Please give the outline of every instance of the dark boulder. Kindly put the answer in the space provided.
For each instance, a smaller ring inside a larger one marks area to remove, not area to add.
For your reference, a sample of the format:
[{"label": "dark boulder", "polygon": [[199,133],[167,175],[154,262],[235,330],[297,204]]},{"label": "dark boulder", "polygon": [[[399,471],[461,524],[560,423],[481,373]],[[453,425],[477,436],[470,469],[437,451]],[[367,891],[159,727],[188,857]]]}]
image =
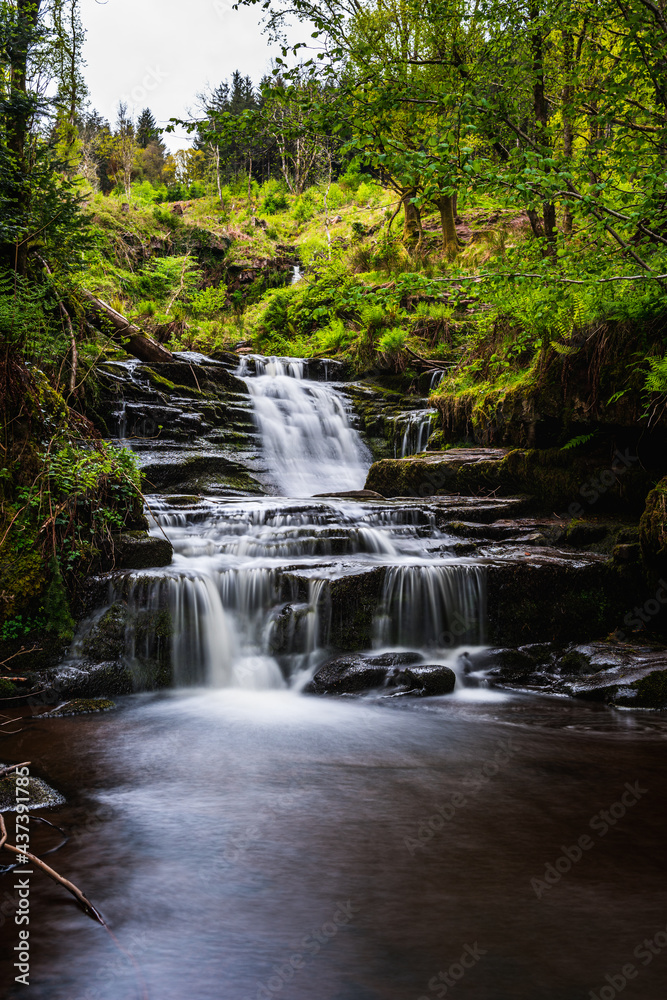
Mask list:
[{"label": "dark boulder", "polygon": [[375,689],[383,689],[387,694],[421,696],[447,694],[455,688],[456,675],[450,668],[443,665],[428,665],[423,663],[423,656],[415,652],[390,652],[375,655],[361,654],[334,657],[320,668],[305,689],[305,693],[342,695],[359,693]]},{"label": "dark boulder", "polygon": [[173,555],[173,547],[167,538],[159,536],[151,536],[142,531],[130,531],[114,537],[114,556],[117,569],[142,569],[163,567],[171,563]]}]

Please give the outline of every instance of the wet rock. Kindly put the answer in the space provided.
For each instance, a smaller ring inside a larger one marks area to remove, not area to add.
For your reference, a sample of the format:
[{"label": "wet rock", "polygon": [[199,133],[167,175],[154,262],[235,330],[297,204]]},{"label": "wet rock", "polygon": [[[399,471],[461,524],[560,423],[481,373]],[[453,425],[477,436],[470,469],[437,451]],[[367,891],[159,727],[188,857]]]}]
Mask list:
[{"label": "wet rock", "polygon": [[544,672],[555,660],[554,648],[547,644],[529,644],[523,647],[511,648],[490,648],[473,652],[463,652],[459,657],[459,663],[466,674],[477,673],[484,673],[488,679],[510,684],[533,685],[537,682],[541,687]]},{"label": "wet rock", "polygon": [[105,712],[112,710],[116,707],[115,703],[108,699],[100,698],[82,699],[78,698],[67,702],[52,711],[45,713],[45,717],[51,717],[53,718]]},{"label": "wet rock", "polygon": [[636,646],[611,640],[600,641],[563,647],[555,644],[535,644],[517,648],[489,649],[462,654],[459,660],[466,673],[483,672],[489,682],[497,686],[522,689],[537,689],[550,693],[606,703],[613,706],[629,708],[658,709],[667,707],[667,648],[652,644]]},{"label": "wet rock", "polygon": [[397,692],[412,696],[434,696],[452,693],[456,685],[456,675],[452,669],[444,665],[421,665],[394,669],[387,679],[387,686],[404,690]]},{"label": "wet rock", "polygon": [[[320,694],[355,694],[385,686],[396,670],[421,663],[424,658],[420,653],[400,651],[374,655],[356,654],[334,657],[321,666],[311,681],[304,689],[305,693]],[[415,675],[410,682],[410,686],[416,689],[419,685]],[[408,683],[406,675],[406,687]],[[397,686],[391,682],[393,687]]]},{"label": "wet rock", "polygon": [[645,509],[640,521],[640,541],[642,556],[649,569],[657,574],[667,572],[667,478],[665,476],[647,496]]},{"label": "wet rock", "polygon": [[602,701],[619,707],[660,709],[667,707],[667,648],[655,644],[635,645],[608,640],[570,647],[557,661],[557,669],[565,677],[554,685],[554,691],[589,700]]},{"label": "wet rock", "polygon": [[81,643],[81,651],[84,657],[94,662],[103,662],[121,659],[125,651],[126,632],[132,625],[131,615],[126,605],[119,603],[115,603],[93,624],[90,630]]},{"label": "wet rock", "polygon": [[357,491],[350,491],[337,493],[319,494],[314,495],[314,499],[325,498],[336,499],[334,498],[365,500],[376,500],[383,501],[386,499],[381,495],[371,490],[359,490]]},{"label": "wet rock", "polygon": [[383,686],[389,667],[371,664],[359,655],[337,657],[324,664],[317,672],[311,681],[304,689],[305,693],[320,694],[354,694]]},{"label": "wet rock", "polygon": [[[27,788],[21,785],[20,792],[21,801],[29,810],[62,805],[66,799],[58,792],[41,779],[29,775]],[[12,774],[0,779],[0,812],[15,812],[17,805],[17,774]],[[0,764],[0,771],[7,765]],[[26,791],[29,796],[26,802],[25,798]]]},{"label": "wet rock", "polygon": [[[576,456],[556,448],[549,449],[453,448],[445,451],[399,459],[384,459],[371,466],[365,486],[386,496],[430,496],[450,493],[476,495],[493,493],[497,496],[528,495],[535,498],[535,503],[551,511],[560,509],[567,512],[576,507],[578,518],[587,511],[581,500],[596,504],[595,511],[636,512],[648,487],[648,473],[636,465],[618,465],[619,471],[611,471],[612,460],[605,456]],[[612,476],[608,484],[600,479],[603,471]],[[590,486],[588,493],[582,493],[582,487]],[[589,494],[596,499],[586,499]]]},{"label": "wet rock", "polygon": [[164,537],[152,536],[140,531],[130,531],[114,538],[114,554],[117,567],[125,569],[142,569],[163,567],[171,563],[173,556],[173,548],[170,542]]}]

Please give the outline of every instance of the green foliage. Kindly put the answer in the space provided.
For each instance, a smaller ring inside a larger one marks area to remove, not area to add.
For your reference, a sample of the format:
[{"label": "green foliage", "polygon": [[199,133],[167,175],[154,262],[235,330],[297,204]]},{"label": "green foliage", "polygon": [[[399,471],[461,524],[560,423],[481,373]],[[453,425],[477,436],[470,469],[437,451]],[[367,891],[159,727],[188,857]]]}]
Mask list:
[{"label": "green foliage", "polygon": [[5,621],[0,628],[0,641],[6,642],[22,638],[45,627],[45,620],[43,616],[30,617],[19,614],[14,617]]},{"label": "green foliage", "polygon": [[589,433],[577,436],[569,440],[566,444],[562,446],[561,451],[565,451],[580,447],[591,442],[597,435],[597,429]]},{"label": "green foliage", "polygon": [[644,386],[645,392],[663,395],[667,395],[667,355],[661,358],[652,357],[648,359],[649,370],[646,376]]},{"label": "green foliage", "polygon": [[224,311],[226,306],[228,293],[227,288],[223,283],[216,287],[212,286],[195,292],[190,296],[189,311],[194,317],[204,319],[211,318]]},{"label": "green foliage", "polygon": [[293,218],[299,223],[307,223],[312,219],[317,211],[311,188],[305,192],[296,198],[293,206],[292,213]]},{"label": "green foliage", "polygon": [[347,327],[341,318],[333,318],[329,324],[317,332],[315,340],[318,353],[336,353],[348,349],[353,343],[356,337],[355,332]]},{"label": "green foliage", "polygon": [[276,181],[270,181],[263,185],[262,190],[263,199],[262,204],[262,209],[265,214],[272,215],[285,210],[289,207],[285,189],[283,185]]},{"label": "green foliage", "polygon": [[405,330],[399,327],[394,327],[383,334],[378,343],[379,350],[385,353],[393,353],[401,350],[405,348],[407,341],[407,334]]}]

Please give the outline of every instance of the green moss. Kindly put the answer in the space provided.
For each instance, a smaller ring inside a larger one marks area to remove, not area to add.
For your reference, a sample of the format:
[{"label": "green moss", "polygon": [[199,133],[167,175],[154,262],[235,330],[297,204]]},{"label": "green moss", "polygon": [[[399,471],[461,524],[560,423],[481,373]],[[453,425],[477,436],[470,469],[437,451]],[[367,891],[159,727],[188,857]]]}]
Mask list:
[{"label": "green moss", "polygon": [[[667,671],[655,671],[630,686],[637,692],[636,698],[628,699],[627,704],[633,707],[640,707],[660,709],[667,707]],[[624,700],[620,698],[616,703],[623,704]]]},{"label": "green moss", "polygon": [[73,639],[75,623],[70,610],[69,602],[58,562],[54,557],[51,561],[49,567],[51,574],[51,581],[47,590],[45,602],[46,625],[47,631],[52,632],[60,639],[69,640]]},{"label": "green moss", "polygon": [[100,713],[110,711],[116,707],[115,703],[109,699],[97,698],[92,698],[88,699],[74,699],[46,714],[50,717],[64,717],[87,714]]},{"label": "green moss", "polygon": [[667,565],[667,478],[663,478],[647,496],[645,509],[640,521],[640,542],[643,559],[649,568],[663,572]]}]

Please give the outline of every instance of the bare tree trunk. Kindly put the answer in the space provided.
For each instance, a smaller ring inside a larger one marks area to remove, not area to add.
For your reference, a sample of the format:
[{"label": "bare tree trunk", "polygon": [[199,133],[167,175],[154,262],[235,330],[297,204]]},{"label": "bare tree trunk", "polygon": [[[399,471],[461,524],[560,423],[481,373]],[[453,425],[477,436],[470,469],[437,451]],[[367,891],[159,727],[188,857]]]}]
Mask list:
[{"label": "bare tree trunk", "polygon": [[329,221],[328,198],[332,182],[332,158],[330,150],[327,150],[328,160],[328,184],[324,195],[325,225],[328,247],[328,257],[331,258],[331,236],[329,226]]},{"label": "bare tree trunk", "polygon": [[120,343],[127,352],[140,360],[155,363],[174,361],[172,353],[153,339],[145,334],[105,302],[83,289],[81,293],[89,304],[91,310],[102,323],[105,330],[109,330],[111,337]]},{"label": "bare tree trunk", "polygon": [[221,206],[223,205],[223,201],[221,185],[220,166],[220,150],[218,145],[216,144],[214,148],[215,152],[216,178],[218,195]]}]

